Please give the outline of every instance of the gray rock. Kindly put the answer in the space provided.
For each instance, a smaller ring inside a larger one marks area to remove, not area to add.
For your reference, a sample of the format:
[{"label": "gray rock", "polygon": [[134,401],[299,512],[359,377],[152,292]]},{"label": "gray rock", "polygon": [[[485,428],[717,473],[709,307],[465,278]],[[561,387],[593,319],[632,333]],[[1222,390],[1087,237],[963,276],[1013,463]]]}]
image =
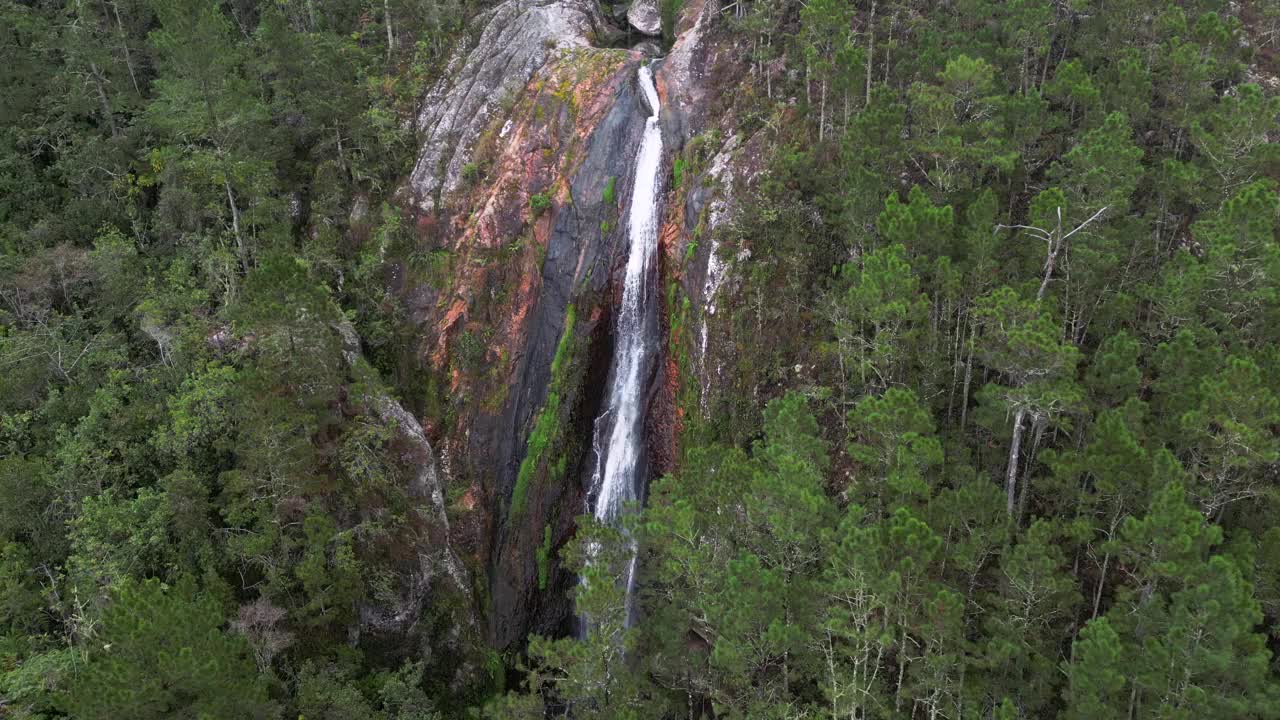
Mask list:
[{"label": "gray rock", "polygon": [[644,55],[651,58],[657,58],[662,54],[662,50],[659,44],[652,40],[644,40],[634,45],[631,49]]},{"label": "gray rock", "polygon": [[442,197],[460,187],[464,167],[471,159],[473,145],[498,111],[513,101],[556,48],[589,47],[596,30],[602,23],[594,2],[590,0],[508,0],[475,20],[485,27],[474,46],[461,48],[451,59],[448,68],[423,101],[415,122],[423,144],[408,184],[418,206],[427,213],[435,210]]},{"label": "gray rock", "polygon": [[[563,331],[567,306],[572,302],[578,306],[577,333],[590,337],[595,330],[591,307],[603,300],[625,264],[627,245],[621,215],[632,193],[632,169],[646,115],[633,81],[621,87],[612,107],[591,131],[580,163],[570,179],[572,204],[556,213],[540,278],[540,293],[531,312],[530,331],[516,362],[507,401],[499,416],[481,421],[470,433],[468,455],[492,464],[475,469],[496,478],[498,496],[511,496],[536,412],[545,404],[551,380],[550,367]],[[536,497],[531,492],[524,518],[517,524],[504,525],[497,529],[491,561],[489,622],[490,642],[497,648],[517,647],[531,631],[545,635],[556,635],[570,618],[572,605],[564,601],[575,579],[567,572],[553,573],[546,593],[537,591],[537,570],[530,548],[549,523],[558,542],[572,532],[572,519],[583,510],[576,483],[562,483],[557,487],[541,487]],[[562,387],[561,404],[572,408],[582,400],[580,393],[602,393],[602,387]],[[603,201],[603,188],[614,178],[616,199],[612,207]],[[627,64],[627,77],[634,76],[634,64]],[[585,457],[589,443],[578,451]]]},{"label": "gray rock", "polygon": [[633,0],[627,11],[627,19],[631,26],[641,33],[651,36],[661,36],[661,18],[657,0]]},{"label": "gray rock", "polygon": [[[470,610],[471,587],[467,572],[449,543],[449,522],[446,514],[444,493],[435,453],[418,420],[387,393],[380,391],[371,399],[378,418],[394,433],[393,446],[399,454],[402,463],[417,470],[408,480],[407,494],[415,505],[414,509],[426,541],[416,548],[416,558],[404,563],[397,570],[392,596],[383,596],[362,602],[359,608],[359,626],[353,629],[357,636],[366,635],[395,638],[403,638],[410,634],[439,591],[463,597],[468,601],[454,616],[455,621],[473,627],[476,621]],[[353,370],[361,359],[359,336],[351,322],[344,321],[334,326],[342,342],[344,359]]]},{"label": "gray rock", "polygon": [[715,89],[706,70],[711,49],[710,33],[718,3],[704,0],[699,8],[693,1],[685,10],[686,17],[695,17],[693,24],[681,32],[656,74],[660,89],[665,91],[663,106],[664,116],[664,128],[670,128],[681,136],[676,144],[681,145],[692,137],[695,128],[704,125],[708,104],[707,99]]}]

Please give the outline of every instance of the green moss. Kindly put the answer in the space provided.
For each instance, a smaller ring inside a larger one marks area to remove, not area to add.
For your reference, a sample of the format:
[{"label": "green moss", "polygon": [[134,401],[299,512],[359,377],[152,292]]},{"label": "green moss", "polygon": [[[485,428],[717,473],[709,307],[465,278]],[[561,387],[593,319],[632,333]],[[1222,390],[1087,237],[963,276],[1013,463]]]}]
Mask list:
[{"label": "green moss", "polygon": [[551,525],[544,526],[543,540],[541,546],[538,548],[536,558],[537,562],[538,580],[539,590],[546,590],[549,578],[549,567],[551,551],[552,538]]},{"label": "green moss", "polygon": [[570,303],[566,309],[564,330],[551,365],[551,380],[546,401],[537,416],[528,440],[525,456],[521,463],[512,497],[510,514],[512,518],[520,518],[526,507],[530,483],[548,449],[559,443],[563,425],[560,415],[561,395],[571,363],[571,356],[576,318],[576,307]]},{"label": "green moss", "polygon": [[559,415],[560,398],[556,390],[550,390],[546,402],[539,414],[528,440],[526,455],[519,469],[511,504],[511,517],[520,517],[525,510],[530,481],[548,446],[558,433],[560,420]]},{"label": "green moss", "polygon": [[552,95],[568,112],[569,119],[576,118],[578,110],[575,92],[575,85],[574,78],[570,77],[564,77],[552,93]]},{"label": "green moss", "polygon": [[673,163],[673,187],[677,189],[681,188],[685,174],[689,168],[689,161],[682,157],[676,157]]},{"label": "green moss", "polygon": [[559,387],[563,379],[563,375],[572,341],[572,332],[576,323],[576,306],[570,302],[566,308],[564,329],[551,365],[552,381],[552,387]]},{"label": "green moss", "polygon": [[615,204],[615,195],[616,177],[610,176],[605,185],[603,193],[603,202],[611,206]]}]

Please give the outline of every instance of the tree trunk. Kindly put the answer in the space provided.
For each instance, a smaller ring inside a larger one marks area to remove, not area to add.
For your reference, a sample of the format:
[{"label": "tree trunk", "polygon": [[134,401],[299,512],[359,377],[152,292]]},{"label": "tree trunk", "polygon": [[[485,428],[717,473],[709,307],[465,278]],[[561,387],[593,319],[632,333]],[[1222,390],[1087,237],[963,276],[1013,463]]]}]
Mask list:
[{"label": "tree trunk", "polygon": [[336,147],[338,155],[339,165],[345,173],[347,169],[345,158],[340,126],[335,123],[335,129]]},{"label": "tree trunk", "polygon": [[384,22],[387,46],[387,63],[391,64],[394,45],[394,38],[392,24],[392,19],[390,5],[390,0],[384,0]]},{"label": "tree trunk", "polygon": [[1011,518],[1014,514],[1016,495],[1018,462],[1023,429],[1023,421],[1027,410],[1020,407],[1015,413],[1013,424],[1013,429],[1006,476],[1007,513]]},{"label": "tree trunk", "polygon": [[896,8],[890,20],[887,39],[884,45],[884,59],[883,82],[888,86],[890,77],[891,50],[893,45],[893,33],[896,28],[898,13]]},{"label": "tree trunk", "polygon": [[118,137],[118,131],[106,92],[103,83],[103,78],[100,71],[95,62],[90,61],[90,71],[101,106],[102,113],[110,128],[112,138]]},{"label": "tree trunk", "polygon": [[811,110],[812,103],[811,92],[811,63],[806,59],[805,68],[805,77],[804,82],[806,99],[805,97],[806,111]]},{"label": "tree trunk", "polygon": [[240,215],[229,180],[224,180],[224,185],[232,215],[233,229],[237,244],[237,252],[242,265],[246,270],[248,267],[248,262],[246,250],[241,230],[240,221]]},{"label": "tree trunk", "polygon": [[869,106],[870,100],[872,81],[872,62],[874,55],[874,27],[876,7],[876,1],[872,0],[869,20],[868,25],[868,34],[866,63],[865,70],[865,94],[864,107]]},{"label": "tree trunk", "polygon": [[1109,552],[1105,553],[1097,586],[1094,594],[1092,612],[1092,618],[1096,619],[1098,615],[1109,562]]},{"label": "tree trunk", "polygon": [[819,137],[819,143],[823,142],[825,138],[825,110],[827,91],[827,82],[825,78],[821,82],[820,100]]},{"label": "tree trunk", "polygon": [[1044,269],[1044,275],[1037,293],[1037,300],[1041,300],[1045,293],[1056,263],[1056,258],[1061,244],[1062,232],[1061,207],[1057,207],[1057,225],[1055,229],[1049,236],[1047,254]]},{"label": "tree trunk", "polygon": [[1036,456],[1037,450],[1042,438],[1046,423],[1036,418],[1032,424],[1034,429],[1033,440],[1028,456],[1028,460],[1023,469],[1023,476],[1022,485],[1019,495],[1017,517],[1018,523],[1024,517],[1029,493],[1031,468]]},{"label": "tree trunk", "polygon": [[127,35],[122,22],[117,2],[112,2],[112,7],[117,26],[119,32],[127,66],[131,81],[136,93],[141,94],[131,57],[131,53],[129,48]]},{"label": "tree trunk", "polygon": [[969,348],[968,359],[965,365],[965,371],[962,394],[960,399],[961,405],[961,415],[960,430],[962,437],[965,431],[967,420],[967,416],[968,398],[971,384],[973,363],[973,342],[976,331],[976,324],[971,323],[970,327]]}]

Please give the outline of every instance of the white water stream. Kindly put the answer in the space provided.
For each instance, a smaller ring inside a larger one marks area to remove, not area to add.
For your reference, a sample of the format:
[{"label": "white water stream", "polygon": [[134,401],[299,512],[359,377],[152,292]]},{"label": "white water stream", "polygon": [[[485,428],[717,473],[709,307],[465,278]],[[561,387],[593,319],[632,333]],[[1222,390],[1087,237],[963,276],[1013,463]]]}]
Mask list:
[{"label": "white water stream", "polygon": [[[660,106],[650,67],[642,66],[638,72],[638,83],[650,112],[636,158],[633,188],[628,217],[629,252],[621,305],[616,315],[615,343],[605,412],[596,420],[595,435],[596,467],[592,481],[592,492],[596,497],[593,516],[605,523],[616,526],[627,505],[639,501],[642,479],[638,475],[644,452],[644,421],[648,372],[653,366],[656,319],[652,266],[658,243],[658,199],[661,193],[662,136],[658,118]],[[632,615],[637,549],[633,539],[626,579],[626,615],[629,625]]]}]

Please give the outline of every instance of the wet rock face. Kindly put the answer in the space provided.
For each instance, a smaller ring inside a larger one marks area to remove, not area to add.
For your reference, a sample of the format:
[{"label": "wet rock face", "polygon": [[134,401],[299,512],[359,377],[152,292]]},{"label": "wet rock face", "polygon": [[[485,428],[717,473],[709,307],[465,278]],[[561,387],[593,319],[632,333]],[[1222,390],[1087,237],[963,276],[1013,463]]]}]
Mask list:
[{"label": "wet rock face", "polygon": [[[526,456],[530,430],[549,402],[552,362],[565,330],[569,304],[576,306],[573,334],[586,357],[607,313],[611,280],[626,252],[618,211],[630,194],[631,165],[644,120],[632,85],[642,53],[588,46],[598,20],[590,0],[561,0],[552,3],[504,4],[478,21],[487,23],[475,47],[454,57],[453,67],[422,107],[423,148],[404,194],[425,251],[448,258],[442,281],[426,282],[405,265],[396,288],[420,331],[420,352],[445,381],[454,419],[443,442],[451,489],[474,500],[455,520],[455,543],[472,575],[488,579],[484,631],[495,648],[520,646],[530,632],[561,633],[572,613],[567,593],[574,579],[555,563],[539,572],[537,553],[549,533],[553,552],[571,537],[583,504],[576,472],[586,449],[574,441],[547,453],[529,479],[520,511],[511,508],[519,469]],[[568,427],[593,414],[594,393],[586,384],[588,360],[573,363],[575,375],[557,380],[558,427]]]},{"label": "wet rock face", "polygon": [[420,209],[429,212],[435,210],[442,196],[456,190],[462,182],[474,144],[495,113],[516,97],[557,48],[588,47],[602,22],[593,0],[556,0],[550,1],[508,0],[476,20],[485,28],[475,45],[454,55],[440,82],[429,93],[421,105],[416,124],[424,142],[406,188]]},{"label": "wet rock face", "polygon": [[633,0],[628,8],[626,15],[629,23],[634,29],[643,34],[651,36],[661,36],[661,18],[657,0]]},{"label": "wet rock face", "polygon": [[[626,80],[614,86],[611,107],[595,124],[586,141],[581,161],[567,180],[568,202],[558,208],[551,222],[537,298],[533,300],[527,332],[521,340],[521,359],[514,370],[507,407],[493,419],[482,418],[471,436],[472,452],[495,461],[496,495],[510,498],[526,447],[529,426],[546,401],[551,380],[550,366],[563,331],[568,304],[576,304],[578,337],[588,338],[599,334],[601,321],[609,316],[599,306],[610,304],[611,279],[625,259],[624,234],[619,227],[619,208],[626,208],[631,191],[631,166],[645,119],[633,86]],[[573,610],[565,598],[574,579],[567,573],[554,571],[546,590],[538,588],[534,548],[542,541],[544,528],[550,527],[555,548],[572,536],[573,518],[584,510],[576,472],[589,450],[588,444],[580,444],[562,483],[538,483],[530,488],[526,513],[495,528],[492,550],[490,640],[497,648],[520,643],[530,631],[551,635],[563,630]],[[570,410],[564,419],[571,432],[587,438],[601,389],[579,379],[562,390],[561,404]],[[634,60],[619,75],[619,81],[634,76]],[[604,190],[612,184],[612,199]]]},{"label": "wet rock face", "polygon": [[[465,580],[488,584],[488,593],[475,593],[473,612],[490,645],[499,649],[520,647],[530,632],[553,636],[567,631],[573,614],[568,592],[576,581],[554,558],[574,533],[574,518],[582,513],[593,420],[598,415],[612,350],[612,308],[618,303],[627,248],[625,218],[632,191],[634,160],[648,111],[639,99],[635,71],[648,51],[592,47],[592,41],[608,35],[593,0],[510,0],[477,19],[485,26],[475,44],[460,51],[421,107],[422,150],[401,197],[419,232],[421,256],[444,257],[445,271],[429,279],[402,257],[388,273],[419,331],[420,352],[442,383],[452,422],[418,434],[412,418],[397,419],[407,447],[426,448],[422,462],[432,468],[414,484],[437,507],[441,483],[468,501],[427,520],[447,528]],[[724,215],[738,152],[724,141],[734,135],[722,99],[733,94],[735,53],[716,31],[713,1],[686,0],[672,52],[656,66],[667,167],[688,140],[713,131],[718,141],[702,143],[716,162],[696,167],[664,203],[670,212],[660,234],[660,286],[676,279],[697,308],[708,307],[719,283],[714,242],[703,242],[688,254],[700,222],[709,214]],[[673,467],[679,412],[674,403],[681,376],[666,349],[669,329],[664,320],[648,430],[653,466],[662,472]],[[519,511],[512,507],[532,428],[549,406],[559,412],[554,425],[571,438],[550,449],[526,478]],[[402,602],[365,610],[366,627],[386,629],[388,636],[416,622],[411,609],[430,588],[408,583]],[[568,376],[551,376],[571,305],[576,319],[569,333],[579,354]],[[419,557],[415,576],[461,586],[444,556]],[[656,0],[636,0],[627,16],[643,32],[661,33]],[[441,447],[444,472],[436,473],[427,434]],[[549,538],[551,566],[538,567],[538,550]],[[695,374],[707,365],[695,348]]]}]

